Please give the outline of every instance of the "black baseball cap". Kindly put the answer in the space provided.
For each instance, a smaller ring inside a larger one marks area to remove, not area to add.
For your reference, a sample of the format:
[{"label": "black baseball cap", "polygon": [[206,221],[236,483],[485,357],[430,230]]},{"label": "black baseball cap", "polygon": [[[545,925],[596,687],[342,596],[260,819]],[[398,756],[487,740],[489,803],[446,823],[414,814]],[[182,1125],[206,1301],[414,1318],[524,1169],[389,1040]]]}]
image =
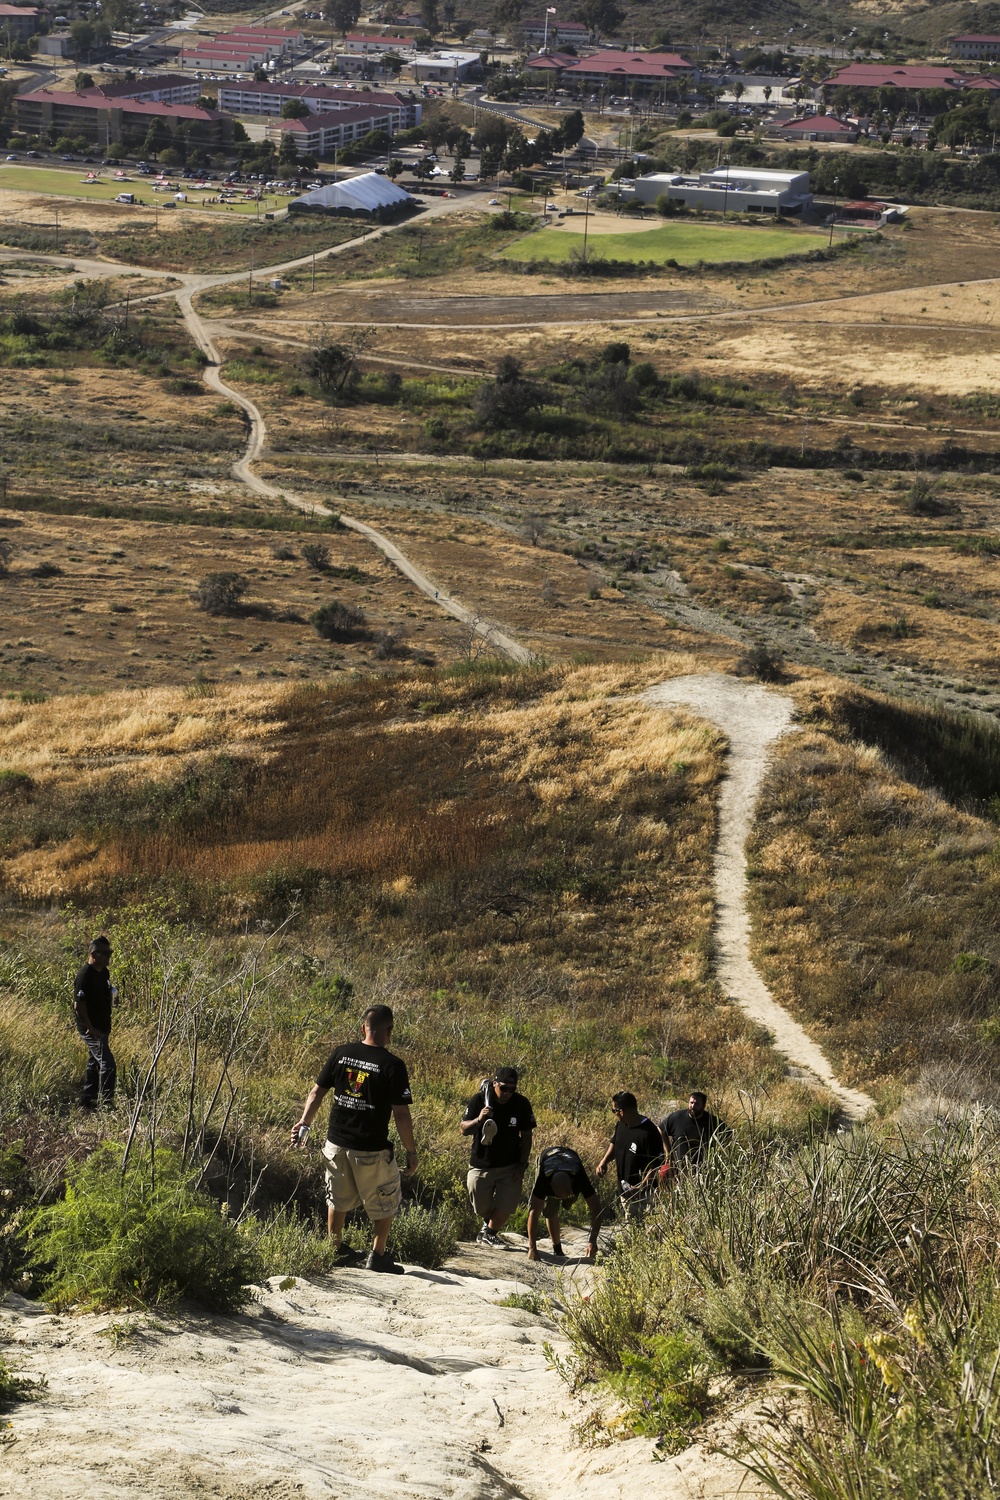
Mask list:
[{"label": "black baseball cap", "polygon": [[509,1066],[497,1068],[494,1076],[496,1082],[516,1087],[518,1080],[518,1073],[516,1069]]}]

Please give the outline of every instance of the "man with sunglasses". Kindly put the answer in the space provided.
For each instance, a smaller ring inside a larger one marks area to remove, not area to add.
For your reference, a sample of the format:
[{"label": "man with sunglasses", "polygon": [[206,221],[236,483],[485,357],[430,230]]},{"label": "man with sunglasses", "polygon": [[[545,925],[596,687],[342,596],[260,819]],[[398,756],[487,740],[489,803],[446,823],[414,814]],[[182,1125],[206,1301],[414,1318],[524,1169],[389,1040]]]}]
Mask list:
[{"label": "man with sunglasses", "polygon": [[612,1096],[611,1107],[617,1122],[607,1152],[595,1170],[600,1178],[613,1160],[617,1170],[620,1202],[626,1217],[640,1217],[647,1203],[659,1168],[666,1158],[666,1150],[660,1130],[652,1120],[640,1114],[634,1094],[628,1091],[621,1091]]},{"label": "man with sunglasses", "polygon": [[518,1074],[514,1067],[498,1067],[492,1079],[485,1079],[479,1091],[469,1101],[460,1127],[463,1135],[473,1137],[467,1185],[473,1209],[483,1220],[476,1242],[494,1248],[508,1248],[500,1233],[521,1199],[523,1178],[531,1154],[532,1136],[536,1123],[529,1100],[517,1092]]},{"label": "man with sunglasses", "polygon": [[113,1104],[117,1071],[109,1040],[114,992],[110,979],[109,971],[112,949],[109,939],[103,935],[94,939],[90,946],[88,962],[79,969],[74,982],[74,1014],[78,1031],[88,1050],[88,1058],[80,1103],[85,1109],[95,1110],[100,1102],[109,1107]]}]

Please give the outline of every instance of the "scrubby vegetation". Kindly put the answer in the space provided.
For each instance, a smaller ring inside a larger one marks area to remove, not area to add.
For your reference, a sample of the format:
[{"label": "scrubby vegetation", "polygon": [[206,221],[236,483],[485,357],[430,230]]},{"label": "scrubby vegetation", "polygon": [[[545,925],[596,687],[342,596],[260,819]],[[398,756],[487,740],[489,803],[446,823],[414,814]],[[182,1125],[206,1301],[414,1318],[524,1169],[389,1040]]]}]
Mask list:
[{"label": "scrubby vegetation", "polygon": [[996,1185],[1000,1139],[993,1119],[953,1120],[924,1134],[876,1128],[803,1144],[791,1151],[752,1140],[715,1151],[697,1175],[683,1174],[653,1218],[622,1237],[589,1296],[571,1298],[566,1323],[577,1351],[569,1378],[603,1380],[622,1403],[610,1424],[656,1435],[665,1452],[683,1446],[702,1419],[741,1393],[763,1403],[763,1417],[723,1442],[783,1500],[979,1500],[998,1491],[992,1452],[1000,1416],[1000,1303],[997,1296],[999,1203]]}]

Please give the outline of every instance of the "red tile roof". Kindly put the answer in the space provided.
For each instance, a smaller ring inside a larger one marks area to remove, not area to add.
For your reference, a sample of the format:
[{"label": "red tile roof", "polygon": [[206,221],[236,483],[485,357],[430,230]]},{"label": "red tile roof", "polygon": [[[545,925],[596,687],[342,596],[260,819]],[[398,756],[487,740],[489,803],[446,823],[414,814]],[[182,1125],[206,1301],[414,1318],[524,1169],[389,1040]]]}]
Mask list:
[{"label": "red tile roof", "polygon": [[845,132],[857,132],[857,126],[830,115],[810,115],[805,117],[788,120],[780,123],[778,127],[782,130],[791,132],[802,131],[832,133]]},{"label": "red tile roof", "polygon": [[633,77],[670,77],[676,72],[690,70],[692,65],[677,53],[627,52],[617,49],[604,49],[587,57],[578,59],[565,70],[569,72],[602,73],[612,76]]},{"label": "red tile roof", "polygon": [[206,110],[194,105],[172,105],[128,99],[116,101],[107,99],[98,89],[77,92],[44,88],[17,96],[20,102],[36,102],[75,106],[93,109],[121,109],[127,113],[133,113],[202,120],[218,120],[226,117],[217,111]]},{"label": "red tile roof", "polygon": [[840,70],[825,81],[832,86],[876,87],[891,86],[913,90],[936,88],[951,89],[962,86],[962,74],[953,66],[870,64],[853,63]]}]

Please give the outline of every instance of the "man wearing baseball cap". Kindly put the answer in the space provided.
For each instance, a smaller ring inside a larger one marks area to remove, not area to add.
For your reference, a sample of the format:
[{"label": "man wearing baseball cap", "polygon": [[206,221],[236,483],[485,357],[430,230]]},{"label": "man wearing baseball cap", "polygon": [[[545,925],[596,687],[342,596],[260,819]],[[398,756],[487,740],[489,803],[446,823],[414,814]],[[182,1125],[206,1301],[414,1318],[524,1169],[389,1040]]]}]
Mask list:
[{"label": "man wearing baseball cap", "polygon": [[492,1248],[508,1248],[499,1234],[521,1199],[523,1178],[531,1154],[532,1136],[536,1123],[529,1100],[517,1092],[518,1074],[514,1067],[504,1066],[496,1069],[491,1079],[485,1079],[479,1090],[469,1101],[460,1127],[462,1134],[473,1137],[467,1185],[473,1208],[483,1221],[476,1241]]}]

